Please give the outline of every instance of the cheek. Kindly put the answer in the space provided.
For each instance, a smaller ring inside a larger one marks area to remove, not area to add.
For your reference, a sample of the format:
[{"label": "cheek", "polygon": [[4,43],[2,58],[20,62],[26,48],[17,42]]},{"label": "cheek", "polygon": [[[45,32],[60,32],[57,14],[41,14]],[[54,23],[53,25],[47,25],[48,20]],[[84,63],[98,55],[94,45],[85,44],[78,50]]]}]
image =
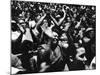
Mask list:
[{"label": "cheek", "polygon": [[90,40],[90,39],[86,37],[82,40],[84,40],[84,42],[89,42]]},{"label": "cheek", "polygon": [[64,48],[68,48],[69,44],[68,46],[68,43],[64,43],[62,44]]}]

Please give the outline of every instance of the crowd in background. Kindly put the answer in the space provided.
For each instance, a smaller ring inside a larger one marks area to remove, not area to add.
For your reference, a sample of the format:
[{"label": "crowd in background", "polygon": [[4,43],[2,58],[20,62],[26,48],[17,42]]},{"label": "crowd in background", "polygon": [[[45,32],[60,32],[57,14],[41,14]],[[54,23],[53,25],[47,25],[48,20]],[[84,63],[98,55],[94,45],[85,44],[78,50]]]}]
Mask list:
[{"label": "crowd in background", "polygon": [[11,66],[13,67],[12,71],[15,67],[16,68],[18,69],[17,73],[29,73],[46,72],[65,71],[83,70],[94,69],[96,68],[95,58],[96,54],[96,8],[95,6],[81,5],[62,4],[54,3],[33,2],[21,1],[11,1],[11,48]]}]

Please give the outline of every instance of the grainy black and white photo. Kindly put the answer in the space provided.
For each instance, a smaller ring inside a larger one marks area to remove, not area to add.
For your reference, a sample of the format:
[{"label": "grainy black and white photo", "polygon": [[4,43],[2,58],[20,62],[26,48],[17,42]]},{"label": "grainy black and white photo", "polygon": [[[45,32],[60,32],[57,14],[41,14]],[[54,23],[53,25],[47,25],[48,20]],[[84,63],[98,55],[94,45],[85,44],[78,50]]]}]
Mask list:
[{"label": "grainy black and white photo", "polygon": [[70,4],[42,2],[28,1],[23,1],[11,0],[11,74],[31,74],[35,73],[52,72],[71,71],[90,70],[95,70],[96,68],[96,6],[90,5],[86,5]]}]

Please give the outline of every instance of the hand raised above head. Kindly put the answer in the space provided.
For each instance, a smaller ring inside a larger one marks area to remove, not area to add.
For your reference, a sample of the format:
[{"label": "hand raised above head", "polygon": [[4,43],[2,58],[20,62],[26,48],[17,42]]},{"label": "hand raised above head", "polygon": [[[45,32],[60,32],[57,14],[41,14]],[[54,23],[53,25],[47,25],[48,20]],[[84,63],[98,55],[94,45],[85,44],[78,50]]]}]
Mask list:
[{"label": "hand raised above head", "polygon": [[64,8],[62,10],[64,13],[65,15],[66,12]]}]

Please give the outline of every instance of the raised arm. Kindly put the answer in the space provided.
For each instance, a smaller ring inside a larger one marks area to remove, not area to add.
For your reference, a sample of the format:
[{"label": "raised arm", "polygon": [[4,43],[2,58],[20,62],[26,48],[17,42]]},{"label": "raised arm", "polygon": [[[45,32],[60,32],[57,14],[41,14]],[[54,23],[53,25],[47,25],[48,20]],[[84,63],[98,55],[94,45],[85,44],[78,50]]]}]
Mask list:
[{"label": "raised arm", "polygon": [[41,23],[46,16],[46,14],[43,15],[45,16],[42,16],[36,24],[36,28],[38,28]]},{"label": "raised arm", "polygon": [[56,25],[59,26],[59,25],[55,18],[51,15],[50,16]]},{"label": "raised arm", "polygon": [[[38,37],[37,36],[39,33],[38,28],[43,20],[46,16],[46,14],[43,16],[42,16],[36,24],[34,28],[31,27],[31,34],[34,41],[34,42],[37,42],[38,41]],[[34,32],[34,33],[33,34],[33,32]],[[35,39],[36,40],[34,40],[34,39]]]},{"label": "raised arm", "polygon": [[62,10],[64,14],[64,16],[59,20],[58,25],[62,25],[61,24],[65,18],[66,17],[66,13],[64,9],[62,9]]},{"label": "raised arm", "polygon": [[55,18],[51,15],[50,15],[53,20],[57,26],[61,25],[61,24],[65,18],[66,17],[66,13],[64,9],[62,9],[62,10],[64,14],[63,19],[62,17],[58,23]]}]

